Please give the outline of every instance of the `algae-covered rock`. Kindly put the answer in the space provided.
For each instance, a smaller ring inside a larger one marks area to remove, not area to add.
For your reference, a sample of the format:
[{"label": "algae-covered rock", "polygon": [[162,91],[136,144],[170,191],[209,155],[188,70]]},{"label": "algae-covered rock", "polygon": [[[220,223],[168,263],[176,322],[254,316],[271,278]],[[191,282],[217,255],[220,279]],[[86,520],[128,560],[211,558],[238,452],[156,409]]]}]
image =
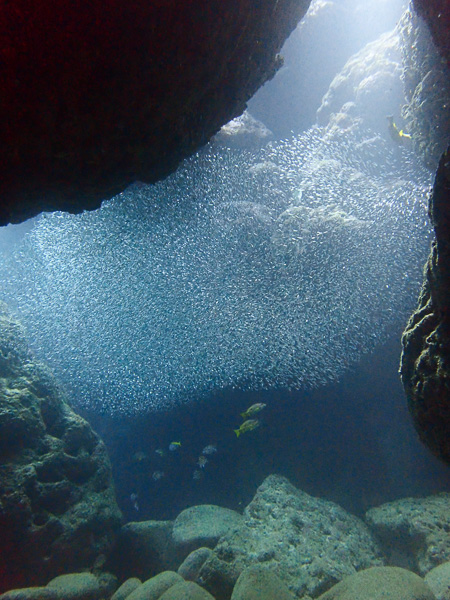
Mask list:
[{"label": "algae-covered rock", "polygon": [[4,593],[5,594],[0,594],[0,600],[59,600],[60,598],[57,593],[56,590],[52,590],[46,587],[31,587],[27,588],[13,589]]},{"label": "algae-covered rock", "polygon": [[207,559],[210,558],[213,553],[211,549],[206,547],[200,547],[192,552],[187,556],[179,567],[177,571],[185,580],[191,581],[195,581],[199,574],[201,568]]},{"label": "algae-covered rock", "polygon": [[133,577],[126,580],[122,584],[116,591],[111,598],[111,600],[124,600],[135,590],[142,585],[141,580]]},{"label": "algae-covered rock", "polygon": [[183,577],[172,571],[165,571],[145,581],[141,586],[139,586],[126,598],[129,600],[158,600],[163,595],[166,590],[179,583],[183,583]]},{"label": "algae-covered rock", "polygon": [[21,325],[11,317],[3,302],[0,307],[0,536],[2,543],[0,558],[0,591],[31,583],[44,584],[57,574],[94,567],[96,559],[101,555],[109,553],[121,518],[115,499],[110,465],[105,446],[86,421],[72,411],[50,371],[43,365],[36,362],[28,349],[26,338]]},{"label": "algae-covered rock", "polygon": [[180,562],[191,552],[203,546],[213,548],[221,537],[230,531],[240,526],[243,519],[242,515],[232,510],[213,505],[197,505],[182,511],[175,520],[173,526],[172,536],[174,547]]},{"label": "algae-covered rock", "polygon": [[407,570],[395,567],[373,567],[346,578],[319,597],[319,600],[430,600],[436,600],[432,591],[418,575]]},{"label": "algae-covered rock", "polygon": [[113,570],[121,577],[127,577],[131,576],[146,580],[162,571],[177,569],[181,561],[175,556],[172,538],[173,521],[161,521],[150,520],[138,522],[130,522],[123,526],[119,533],[116,546],[112,558]]},{"label": "algae-covered rock", "polygon": [[438,600],[450,600],[450,560],[434,568],[427,573],[424,579],[426,584],[428,585],[435,595]]},{"label": "algae-covered rock", "polygon": [[380,549],[368,529],[361,520],[349,514],[334,503],[314,498],[292,486],[285,478],[272,475],[266,479],[258,489],[254,498],[244,511],[244,519],[241,526],[223,536],[201,569],[197,581],[212,593],[219,600],[230,598],[235,583],[244,569],[253,565],[263,564],[270,569],[274,569],[293,594],[301,597],[307,593],[313,596],[320,594],[347,575],[370,566],[383,564]]},{"label": "algae-covered rock", "polygon": [[409,320],[402,337],[402,351],[400,372],[408,403],[415,427],[421,439],[437,457],[450,465],[450,309],[448,300],[450,293],[450,147],[442,156],[438,168],[430,201],[429,213],[436,235],[424,273],[424,282],[419,296],[418,307]]},{"label": "algae-covered rock", "polygon": [[171,587],[164,593],[160,596],[160,600],[214,600],[212,595],[194,582],[181,582]]},{"label": "algae-covered rock", "polygon": [[233,590],[231,600],[294,600],[294,597],[280,578],[276,574],[276,573],[265,568],[261,565],[254,565],[244,570],[239,577]]},{"label": "algae-covered rock", "polygon": [[450,559],[450,494],[442,493],[437,495],[424,498],[409,498],[399,500],[370,509],[366,514],[366,521],[381,542],[385,553],[390,564],[406,567],[423,575],[436,566]]},{"label": "algae-covered rock", "polygon": [[53,579],[47,584],[47,588],[55,591],[58,597],[65,600],[100,600],[103,596],[103,590],[96,576],[91,573],[77,573],[73,574],[67,574],[59,576]]}]

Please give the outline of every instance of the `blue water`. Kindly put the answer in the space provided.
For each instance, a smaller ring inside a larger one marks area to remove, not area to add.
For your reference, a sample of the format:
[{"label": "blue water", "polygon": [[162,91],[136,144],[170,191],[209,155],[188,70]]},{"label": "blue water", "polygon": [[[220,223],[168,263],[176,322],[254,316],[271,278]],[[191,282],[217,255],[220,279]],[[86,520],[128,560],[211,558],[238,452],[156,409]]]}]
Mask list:
[{"label": "blue water", "polygon": [[[399,113],[401,84],[394,58],[384,74],[393,87],[374,86],[379,96],[368,109],[371,125],[357,120],[339,130],[314,125],[321,97],[347,58],[399,18],[391,13],[392,3],[383,3],[382,20],[376,26],[355,1],[342,0],[322,22],[313,13],[288,43],[286,66],[249,105],[274,131],[273,141],[265,147],[246,151],[211,144],[182,165],[174,175],[152,187],[137,183],[93,213],[44,215],[17,229],[9,228],[0,234],[0,293],[26,327],[35,356],[50,364],[74,408],[87,418],[106,441],[111,457],[118,499],[126,520],[174,518],[184,507],[207,502],[242,510],[266,475],[279,472],[308,493],[331,499],[359,516],[369,507],[403,496],[429,494],[450,488],[448,472],[420,443],[412,425],[398,374],[401,333],[416,303],[431,239],[426,200],[433,175],[408,148],[397,148],[387,134],[385,111]],[[243,422],[239,414],[255,402],[265,402],[258,428],[237,438],[233,431]],[[312,61],[295,65],[296,50],[308,56],[319,39],[325,40]],[[347,35],[333,24],[334,39],[327,28],[332,23],[358,23],[360,28]],[[207,444],[217,448],[202,468],[197,462]],[[365,2],[366,9],[380,15],[380,3]],[[171,442],[182,444],[169,451]]]}]

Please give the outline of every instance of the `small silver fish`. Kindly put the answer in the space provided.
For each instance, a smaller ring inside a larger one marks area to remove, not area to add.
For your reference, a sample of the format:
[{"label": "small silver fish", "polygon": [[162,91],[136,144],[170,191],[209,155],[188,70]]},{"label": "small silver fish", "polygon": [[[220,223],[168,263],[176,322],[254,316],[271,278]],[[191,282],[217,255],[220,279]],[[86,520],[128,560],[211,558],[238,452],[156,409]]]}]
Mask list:
[{"label": "small silver fish", "polygon": [[133,506],[134,510],[139,511],[138,498],[138,494],[136,493],[132,493],[130,496],[130,500]]},{"label": "small silver fish", "polygon": [[205,456],[201,455],[198,459],[197,464],[200,468],[204,469],[207,463],[208,463],[208,459]]}]

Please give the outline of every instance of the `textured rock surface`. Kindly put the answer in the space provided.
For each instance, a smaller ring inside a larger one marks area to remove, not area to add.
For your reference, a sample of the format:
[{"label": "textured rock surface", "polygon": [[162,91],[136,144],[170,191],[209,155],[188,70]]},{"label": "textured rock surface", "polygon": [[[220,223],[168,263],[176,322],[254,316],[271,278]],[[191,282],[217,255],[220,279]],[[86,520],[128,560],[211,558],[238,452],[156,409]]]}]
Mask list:
[{"label": "textured rock surface", "polygon": [[114,592],[117,587],[117,579],[111,575],[100,578],[91,573],[77,573],[61,575],[53,579],[47,584],[47,588],[56,592],[58,598],[62,600],[99,600],[103,598],[109,598]]},{"label": "textured rock surface", "polygon": [[176,573],[171,571],[164,571],[146,581],[140,586],[135,589],[128,597],[128,600],[158,600],[163,595],[166,590],[179,583],[183,583],[182,577]]},{"label": "textured rock surface", "polygon": [[393,110],[401,105],[404,99],[403,86],[401,79],[402,72],[400,39],[397,32],[393,31],[382,35],[376,40],[368,44],[361,50],[349,59],[342,69],[333,79],[327,92],[324,96],[317,112],[317,117],[319,124],[326,125],[330,136],[348,127],[353,127],[361,122],[370,129],[388,139],[388,130],[386,122],[386,115],[392,114]]},{"label": "textured rock surface", "polygon": [[231,600],[293,600],[295,598],[287,588],[281,579],[273,572],[269,571],[260,565],[254,565],[244,570],[239,577],[233,590]]},{"label": "textured rock surface", "polygon": [[273,475],[268,477],[258,489],[254,499],[245,509],[243,525],[221,538],[214,551],[214,555],[207,560],[200,571],[198,582],[203,585],[219,600],[230,597],[233,587],[242,571],[251,565],[260,564],[277,574],[294,594],[301,596],[307,593],[314,597],[320,594],[347,575],[369,566],[382,564],[378,547],[365,525],[357,518],[347,513],[334,503],[314,498],[292,486],[285,478]]},{"label": "textured rock surface", "polygon": [[86,421],[74,413],[66,403],[50,372],[42,365],[33,361],[21,326],[11,318],[4,304],[0,304],[0,538],[3,542],[0,557],[0,591],[31,584],[42,585],[57,574],[93,566],[98,556],[109,553],[121,516],[115,500],[111,477],[111,468],[104,444],[92,430]]},{"label": "textured rock surface", "polygon": [[190,553],[179,567],[177,571],[186,581],[196,581],[201,568],[207,559],[213,555],[213,552],[210,548],[202,547]]},{"label": "textured rock surface", "polygon": [[427,573],[424,579],[426,584],[428,585],[435,595],[438,600],[450,600],[450,562],[445,562]]},{"label": "textured rock surface", "polygon": [[281,62],[277,54],[284,41],[308,8],[309,0],[262,0],[256,3],[249,0],[213,0],[183,3],[173,0],[149,2],[110,0],[106,14],[102,0],[95,0],[81,7],[69,2],[4,4],[0,12],[2,70],[0,80],[3,118],[0,129],[0,224],[19,222],[43,210],[65,210],[77,212],[98,207],[102,199],[112,197],[134,180],[153,182],[169,174],[182,160],[200,147],[227,122],[243,112],[246,102],[263,83],[275,73]]},{"label": "textured rock surface", "polygon": [[56,591],[49,589],[46,587],[30,587],[28,588],[14,589],[0,595],[0,600],[59,600],[59,598]]},{"label": "textured rock surface", "polygon": [[142,585],[141,579],[136,578],[130,578],[125,581],[122,584],[116,591],[111,598],[111,600],[125,600],[131,593]]},{"label": "textured rock surface", "polygon": [[442,153],[447,147],[450,137],[450,70],[440,56],[422,19],[419,19],[415,13],[407,10],[402,17],[398,24],[397,29],[399,35],[403,66],[402,78],[406,100],[401,112],[404,119],[404,128],[412,137],[412,145],[414,150],[429,167],[434,171]]},{"label": "textured rock surface", "polygon": [[444,59],[449,63],[450,59],[450,5],[447,0],[413,0],[414,7],[420,16],[424,18],[433,36],[434,41]]},{"label": "textured rock surface", "polygon": [[213,505],[197,505],[189,508],[181,512],[174,521],[172,533],[173,542],[176,554],[180,562],[186,558],[189,553],[203,546],[213,548],[222,536],[237,528],[241,525],[243,518],[240,514],[232,510]]},{"label": "textured rock surface", "polygon": [[172,542],[172,521],[151,521],[133,522],[128,523],[122,527],[118,536],[116,548],[111,558],[111,568],[120,578],[133,576],[145,580],[162,571],[176,569],[180,562],[174,555],[174,550]]},{"label": "textured rock surface", "polygon": [[213,596],[194,582],[180,582],[171,587],[160,596],[160,600],[214,600]]},{"label": "textured rock surface", "polygon": [[368,599],[373,600],[435,600],[435,596],[430,589],[419,576],[409,571],[395,567],[374,567],[346,578],[320,597],[319,600],[364,600]]},{"label": "textured rock surface", "polygon": [[214,137],[215,144],[223,145],[230,148],[258,148],[269,142],[273,136],[272,132],[260,121],[256,119],[246,110],[242,115],[225,124]]},{"label": "textured rock surface", "polygon": [[418,301],[418,307],[411,317],[402,336],[402,352],[400,372],[414,424],[421,439],[435,455],[450,464],[450,269],[450,150],[443,154],[439,164],[430,201],[429,213],[436,237],[425,269],[423,286]]},{"label": "textured rock surface", "polygon": [[438,495],[421,499],[409,498],[385,504],[369,510],[366,514],[366,521],[370,527],[381,541],[384,550],[390,564],[405,567],[424,575],[431,569],[444,562],[450,560],[450,494],[443,493]]}]

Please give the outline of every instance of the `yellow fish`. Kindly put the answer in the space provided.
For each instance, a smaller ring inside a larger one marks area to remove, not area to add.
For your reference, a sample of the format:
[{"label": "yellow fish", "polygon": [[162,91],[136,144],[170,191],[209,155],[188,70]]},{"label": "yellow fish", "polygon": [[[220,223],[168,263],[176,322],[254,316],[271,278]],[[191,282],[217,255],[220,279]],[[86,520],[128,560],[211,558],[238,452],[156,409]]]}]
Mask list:
[{"label": "yellow fish", "polygon": [[243,422],[239,428],[240,429],[235,429],[234,431],[237,437],[238,437],[243,433],[254,430],[255,429],[260,426],[260,421],[255,419],[251,419]]},{"label": "yellow fish", "polygon": [[394,121],[392,116],[387,116],[388,124],[388,130],[392,140],[401,146],[405,141],[409,141],[412,139],[410,134],[405,134],[403,130],[399,130]]},{"label": "yellow fish", "polygon": [[266,404],[262,403],[255,403],[246,410],[245,412],[241,413],[242,418],[246,419],[250,416],[254,415],[262,410],[266,407]]}]

